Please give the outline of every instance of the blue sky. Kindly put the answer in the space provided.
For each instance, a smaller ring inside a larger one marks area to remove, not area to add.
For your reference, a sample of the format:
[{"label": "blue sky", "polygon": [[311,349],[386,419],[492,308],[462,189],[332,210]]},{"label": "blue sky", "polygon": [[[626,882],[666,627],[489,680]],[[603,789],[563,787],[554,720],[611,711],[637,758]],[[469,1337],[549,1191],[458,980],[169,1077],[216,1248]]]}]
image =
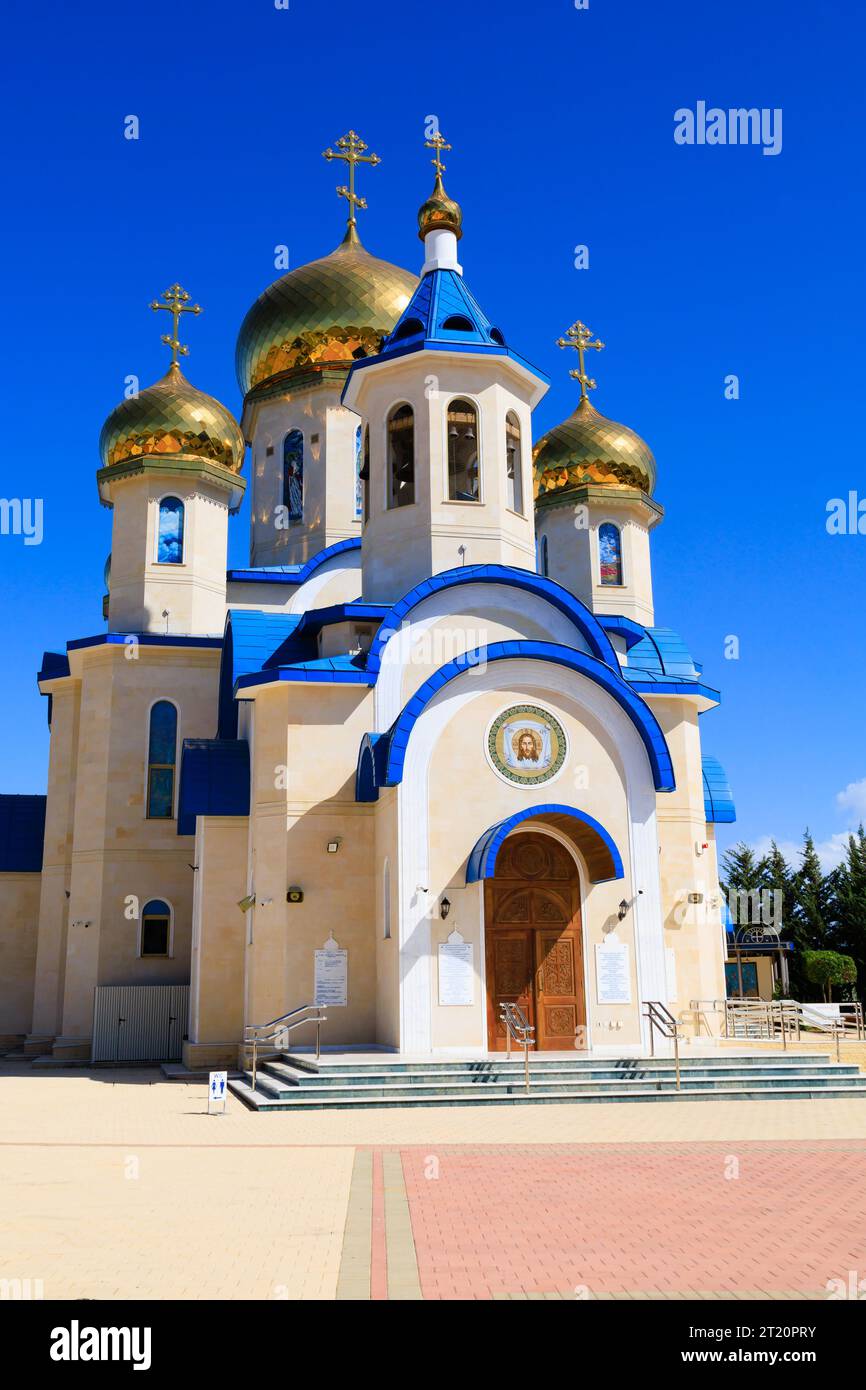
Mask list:
[{"label": "blue sky", "polygon": [[[50,3],[6,11],[1,136],[8,211],[1,224],[5,332],[3,497],[44,498],[44,543],[0,535],[3,720],[9,731],[0,790],[44,790],[47,754],[46,710],[33,681],[42,651],[101,630],[102,567],[110,545],[110,513],[99,507],[94,479],[99,428],[133,372],[147,385],[166,369],[151,299],[178,278],[207,311],[185,325],[190,379],[240,412],[232,350],[247,306],[274,277],[274,246],[286,242],[295,265],[330,251],[341,236],[340,172],[320,151],[353,126],[384,159],[363,178],[362,234],[369,250],[414,269],[421,263],[414,216],[432,181],[423,122],[434,114],[453,147],[445,183],[464,208],[463,267],[475,294],[521,352],[552,375],[552,389],[536,413],[537,434],[569,414],[576,396],[555,337],[580,317],[608,344],[592,361],[597,408],[639,430],[655,451],[666,519],[653,538],[657,623],[681,631],[724,703],[703,721],[704,743],[729,769],[740,817],[723,839],[797,841],[807,822],[826,849],[866,810],[866,742],[863,721],[866,536],[826,534],[826,503],[853,490],[866,498],[866,464],[858,421],[863,369],[863,12],[852,4],[733,0],[723,6],[608,0],[481,4],[290,0],[288,11],[267,0],[73,5]],[[783,109],[783,149],[774,157],[753,146],[676,145],[674,111],[707,105]],[[247,511],[232,526],[230,561],[246,560]],[[123,139],[124,117],[139,116],[140,140]],[[574,269],[574,246],[589,246],[589,270]],[[726,375],[739,376],[740,399],[725,400]],[[739,638],[739,660],[724,659],[728,636]]]}]

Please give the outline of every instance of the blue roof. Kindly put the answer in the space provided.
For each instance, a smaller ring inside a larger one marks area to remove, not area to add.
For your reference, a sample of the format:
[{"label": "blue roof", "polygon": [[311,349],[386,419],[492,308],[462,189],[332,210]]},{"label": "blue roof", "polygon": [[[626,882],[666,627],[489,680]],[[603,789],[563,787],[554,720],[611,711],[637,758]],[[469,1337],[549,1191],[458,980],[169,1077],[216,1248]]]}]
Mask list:
[{"label": "blue roof", "polygon": [[273,669],[285,663],[305,660],[316,655],[315,639],[299,634],[303,615],[267,612],[260,610],[230,609],[227,614],[221,666],[220,670],[218,732],[221,738],[236,738],[238,712],[234,697],[237,683],[243,676]]},{"label": "blue roof", "polygon": [[670,629],[653,627],[643,629],[644,637],[629,647],[627,672],[647,672],[663,676],[696,679],[700,673],[682,638]]},{"label": "blue roof", "polygon": [[455,350],[508,357],[520,363],[546,384],[549,378],[507,346],[503,333],[486,316],[459,272],[438,268],[424,275],[412,298],[392,331],[385,339],[379,354],[356,361],[351,368],[343,396],[354,373],[370,366],[421,350]]},{"label": "blue roof", "polygon": [[736,812],[728,777],[720,762],[712,756],[704,755],[702,759],[702,766],[705,810],[707,823],[733,823],[736,819]]},{"label": "blue roof", "polygon": [[361,537],[352,537],[335,543],[319,552],[303,565],[271,566],[227,570],[227,580],[237,582],[300,585],[307,581],[320,567],[344,552],[361,550]]},{"label": "blue roof", "polygon": [[29,872],[39,873],[42,867],[47,797],[43,795],[5,795],[0,795],[0,872],[15,873]]},{"label": "blue roof", "polygon": [[197,815],[226,816],[247,816],[250,809],[250,769],[249,748],[245,740],[188,740],[183,743],[181,762],[177,831],[178,835],[194,835]]},{"label": "blue roof", "polygon": [[523,808],[490,828],[479,838],[469,856],[466,874],[466,885],[494,876],[497,856],[506,837],[520,824],[537,819],[549,820],[560,828],[567,826],[571,837],[584,854],[592,884],[622,878],[624,873],[622,859],[616,844],[604,826],[589,814],[577,808],[562,803],[546,803]]}]

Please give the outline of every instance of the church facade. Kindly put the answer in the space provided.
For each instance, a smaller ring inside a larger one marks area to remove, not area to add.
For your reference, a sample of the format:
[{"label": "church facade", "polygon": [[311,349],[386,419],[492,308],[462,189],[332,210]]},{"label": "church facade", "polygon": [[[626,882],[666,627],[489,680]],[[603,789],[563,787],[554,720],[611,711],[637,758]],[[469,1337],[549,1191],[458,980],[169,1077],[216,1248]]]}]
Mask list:
[{"label": "church facade", "polygon": [[[719,702],[681,638],[654,620],[651,534],[662,518],[653,454],[641,438],[591,405],[587,354],[603,346],[578,322],[559,342],[576,351],[577,409],[533,445],[533,413],[549,383],[473,296],[459,261],[463,214],[443,188],[442,137],[433,137],[435,188],[420,210],[421,276],[372,257],[357,236],[355,167],[377,161],[352,131],[326,154],[348,165],[348,231],[335,252],[282,276],[252,306],[238,334],[237,368],[244,399],[241,423],[181,373],[180,325],[199,310],[178,285],[152,306],[171,313],[169,373],[113,410],[101,431],[98,497],[113,513],[103,630],[45,655],[37,680],[49,706],[50,754],[47,797],[0,797],[0,1037],[34,1055],[89,1059],[98,993],[110,986],[190,986],[181,1052],[189,1067],[237,1063],[243,1030],[316,1000],[328,1001],[324,1046],[475,1055],[504,1047],[500,1003],[519,1002],[535,1028],[537,1048],[640,1056],[648,1047],[645,1001],[660,1001],[693,1033],[705,1002],[723,999],[725,947],[713,825],[734,815],[722,767],[703,750],[701,717]],[[226,570],[228,524],[251,488],[250,566]]]}]

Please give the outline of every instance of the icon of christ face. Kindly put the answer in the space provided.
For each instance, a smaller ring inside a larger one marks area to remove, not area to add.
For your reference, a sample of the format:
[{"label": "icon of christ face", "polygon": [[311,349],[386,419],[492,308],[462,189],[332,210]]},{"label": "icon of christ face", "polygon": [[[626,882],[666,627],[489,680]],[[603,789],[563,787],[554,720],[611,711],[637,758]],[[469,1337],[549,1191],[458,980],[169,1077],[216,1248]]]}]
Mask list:
[{"label": "icon of christ face", "polygon": [[542,749],[542,741],[534,731],[527,729],[522,729],[514,737],[514,746],[518,762],[527,762],[538,763]]}]

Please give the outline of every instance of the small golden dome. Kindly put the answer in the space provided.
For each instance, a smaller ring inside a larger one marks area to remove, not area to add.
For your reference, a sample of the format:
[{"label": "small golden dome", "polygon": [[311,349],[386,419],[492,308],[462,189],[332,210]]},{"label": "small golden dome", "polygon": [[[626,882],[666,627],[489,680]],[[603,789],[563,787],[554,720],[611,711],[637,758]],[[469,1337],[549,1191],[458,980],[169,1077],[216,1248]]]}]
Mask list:
[{"label": "small golden dome", "polygon": [[239,474],[244,460],[244,442],[238,423],[230,412],[216,399],[198,390],[187,381],[177,364],[173,362],[166,375],[136,396],[123,401],[111,412],[102,428],[99,445],[103,468],[151,456],[209,460]]},{"label": "small golden dome", "polygon": [[373,355],[396,323],[417,286],[417,277],[397,266],[368,254],[354,229],[351,225],[342,243],[329,255],[289,272],[265,290],[246,315],[237,340],[236,367],[241,390],[246,393],[270,379],[297,368],[315,369],[331,366],[349,366],[357,357]]},{"label": "small golden dome", "polygon": [[571,417],[540,438],[532,454],[536,501],[586,486],[601,486],[638,489],[651,496],[656,480],[656,461],[647,444],[632,430],[601,415],[591,404],[587,396],[583,396]]},{"label": "small golden dome", "polygon": [[423,241],[429,232],[437,230],[448,230],[453,232],[459,240],[462,236],[462,210],[459,204],[447,195],[442,181],[441,174],[437,172],[436,180],[433,192],[421,207],[418,212],[419,238]]}]

